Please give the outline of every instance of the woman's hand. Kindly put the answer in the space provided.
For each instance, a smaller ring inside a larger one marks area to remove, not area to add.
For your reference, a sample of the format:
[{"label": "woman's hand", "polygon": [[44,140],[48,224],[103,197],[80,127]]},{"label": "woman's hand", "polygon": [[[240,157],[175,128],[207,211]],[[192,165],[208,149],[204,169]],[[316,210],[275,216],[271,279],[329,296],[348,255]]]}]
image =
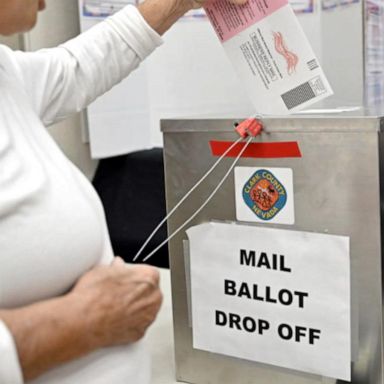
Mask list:
[{"label": "woman's hand", "polygon": [[103,266],[97,267],[84,275],[78,282],[69,295],[74,301],[83,303],[84,314],[90,343],[95,348],[128,343],[136,341],[143,337],[147,329],[155,319],[161,305],[162,297],[159,287],[159,273],[155,268],[143,265],[133,266],[127,266],[121,258],[116,258],[111,266]]},{"label": "woman's hand", "polygon": [[[165,32],[183,15],[190,10],[202,7],[209,0],[146,0],[138,6],[139,11],[150,26],[161,35]],[[244,4],[249,0],[227,0],[234,4]]]},{"label": "woman's hand", "polygon": [[0,310],[0,319],[6,323],[14,338],[25,381],[35,378],[56,365],[73,360],[104,346],[134,342],[142,337],[149,325],[153,322],[160,307],[162,298],[159,288],[159,275],[156,269],[148,266],[127,266],[120,258],[116,258],[111,266],[98,266],[82,276],[70,293],[63,296],[35,303],[31,305],[19,308],[7,310]]}]

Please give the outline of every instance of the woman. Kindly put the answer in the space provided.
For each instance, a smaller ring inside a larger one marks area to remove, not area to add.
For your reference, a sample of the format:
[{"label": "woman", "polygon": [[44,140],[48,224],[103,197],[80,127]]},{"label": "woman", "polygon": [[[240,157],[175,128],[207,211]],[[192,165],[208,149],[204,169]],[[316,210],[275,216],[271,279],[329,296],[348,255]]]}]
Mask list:
[{"label": "woman", "polygon": [[[14,52],[0,45],[0,309],[0,384],[16,384],[31,381],[36,384],[91,384],[148,383],[150,371],[147,356],[139,341],[155,318],[161,303],[158,271],[148,266],[127,267],[120,258],[114,259],[107,232],[103,210],[97,195],[82,174],[67,160],[47,133],[44,127],[80,110],[126,76],[162,42],[160,36],[185,12],[200,5],[192,0],[148,0],[137,7],[129,6],[81,36],[57,48],[30,53]],[[35,24],[37,12],[45,7],[44,0],[1,0],[0,15],[0,34],[6,35],[28,30]]]}]

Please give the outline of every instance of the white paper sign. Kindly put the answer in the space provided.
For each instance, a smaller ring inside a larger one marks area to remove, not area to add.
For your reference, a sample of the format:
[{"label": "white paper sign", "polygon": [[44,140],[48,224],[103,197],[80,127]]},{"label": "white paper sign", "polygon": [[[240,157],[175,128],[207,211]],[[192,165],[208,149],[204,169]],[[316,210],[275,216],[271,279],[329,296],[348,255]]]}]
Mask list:
[{"label": "white paper sign", "polygon": [[244,88],[248,93],[258,113],[263,114],[289,114],[306,107],[333,94],[332,90],[308,41],[292,9],[287,0],[251,0],[242,5],[231,4],[226,0],[210,0],[205,7],[208,16],[229,58],[242,81]]},{"label": "white paper sign", "polygon": [[254,361],[349,381],[351,376],[350,273],[349,241],[347,237],[234,224],[209,223],[190,228],[187,232],[190,242],[193,343],[194,348]]},{"label": "white paper sign", "polygon": [[285,224],[294,224],[294,204],[293,181],[293,173],[291,168],[270,168],[248,167],[235,167],[236,219],[242,221]]}]

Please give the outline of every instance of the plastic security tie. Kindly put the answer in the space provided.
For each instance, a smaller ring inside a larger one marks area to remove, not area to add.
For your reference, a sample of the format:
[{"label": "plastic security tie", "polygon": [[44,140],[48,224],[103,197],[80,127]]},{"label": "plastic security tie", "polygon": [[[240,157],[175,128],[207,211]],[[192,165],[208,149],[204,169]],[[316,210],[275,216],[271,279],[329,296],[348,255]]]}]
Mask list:
[{"label": "plastic security tie", "polygon": [[239,135],[243,138],[245,138],[248,136],[256,137],[260,134],[263,128],[262,122],[258,119],[254,118],[248,118],[236,126],[235,129]]},{"label": "plastic security tie", "polygon": [[226,173],[212,192],[202,205],[180,226],[160,244],[143,259],[144,262],[154,255],[157,251],[169,241],[197,216],[213,197],[227,178],[246,149],[254,137],[260,134],[263,128],[262,124],[257,118],[248,118],[235,127],[236,131],[240,136],[221,156],[206,173],[201,178],[173,208],[161,221],[149,236],[134,257],[132,261],[136,261],[150,241],[161,227],[176,211],[180,206],[192,193],[212,172],[227,154],[239,143],[244,139],[248,137],[248,139],[238,155],[235,159]]}]

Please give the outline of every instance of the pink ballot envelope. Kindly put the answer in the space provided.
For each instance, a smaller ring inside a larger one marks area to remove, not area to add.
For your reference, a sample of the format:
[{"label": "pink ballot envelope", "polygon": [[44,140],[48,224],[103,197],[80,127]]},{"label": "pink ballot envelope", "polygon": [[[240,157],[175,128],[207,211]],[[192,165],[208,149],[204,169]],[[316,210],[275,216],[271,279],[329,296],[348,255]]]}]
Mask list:
[{"label": "pink ballot envelope", "polygon": [[309,106],[334,94],[306,37],[291,7],[286,0],[250,0],[244,5],[235,5],[226,0],[210,0],[205,6],[205,10],[228,56],[251,98],[257,113],[272,115],[290,114]]}]

